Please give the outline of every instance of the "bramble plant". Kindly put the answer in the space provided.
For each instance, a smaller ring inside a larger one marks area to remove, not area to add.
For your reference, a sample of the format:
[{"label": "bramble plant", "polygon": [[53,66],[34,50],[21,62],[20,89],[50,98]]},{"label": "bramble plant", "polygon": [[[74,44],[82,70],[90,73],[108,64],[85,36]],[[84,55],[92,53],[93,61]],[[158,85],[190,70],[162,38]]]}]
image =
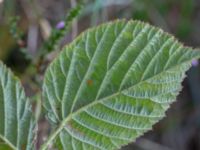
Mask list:
[{"label": "bramble plant", "polygon": [[[44,78],[42,96],[42,102],[46,112],[47,117],[52,126],[51,134],[47,139],[45,143],[41,146],[41,150],[54,149],[75,150],[115,150],[133,141],[146,132],[152,129],[152,126],[164,117],[166,111],[174,101],[181,89],[181,83],[185,77],[185,73],[191,66],[192,60],[200,58],[200,51],[189,47],[185,47],[172,36],[155,27],[143,22],[133,21],[118,20],[113,22],[107,23],[91,29],[83,33],[70,44],[66,46],[55,60],[48,67]],[[17,150],[29,150],[34,149],[34,140],[36,136],[35,130],[37,123],[34,118],[30,100],[25,95],[19,80],[0,62],[0,147]]]}]

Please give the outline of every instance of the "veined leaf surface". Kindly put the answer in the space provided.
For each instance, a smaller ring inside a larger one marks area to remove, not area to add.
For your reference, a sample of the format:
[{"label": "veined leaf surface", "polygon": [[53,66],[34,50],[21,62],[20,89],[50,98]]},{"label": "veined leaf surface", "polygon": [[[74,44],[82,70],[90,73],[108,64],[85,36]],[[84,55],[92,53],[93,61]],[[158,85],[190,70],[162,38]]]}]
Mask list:
[{"label": "veined leaf surface", "polygon": [[30,100],[26,97],[23,89],[18,79],[0,62],[0,149],[9,150],[13,149],[14,150],[29,150],[33,149],[33,145],[34,131],[35,124],[31,108]]},{"label": "veined leaf surface", "polygon": [[43,149],[47,149],[54,141],[54,148],[59,144],[60,149],[71,150],[94,150],[98,149],[107,150],[114,150],[133,141],[145,132],[151,129],[154,124],[164,117],[166,111],[174,100],[181,89],[181,83],[185,76],[185,72],[189,69],[192,59],[200,57],[200,51],[185,47],[170,35],[157,28],[141,22],[135,21],[116,21],[111,23],[103,24],[96,28],[93,28],[81,34],[76,40],[66,47],[48,68],[45,76],[43,89],[44,105],[49,119],[57,128],[52,134],[48,141],[44,144]]}]

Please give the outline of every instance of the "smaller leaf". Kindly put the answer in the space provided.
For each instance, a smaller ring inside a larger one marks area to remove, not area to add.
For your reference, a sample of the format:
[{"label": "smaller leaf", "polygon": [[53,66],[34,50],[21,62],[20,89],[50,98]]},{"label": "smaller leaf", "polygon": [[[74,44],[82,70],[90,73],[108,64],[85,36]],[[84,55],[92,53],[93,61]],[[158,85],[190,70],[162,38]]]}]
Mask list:
[{"label": "smaller leaf", "polygon": [[29,150],[33,149],[33,140],[34,136],[35,122],[32,111],[31,106],[30,100],[26,97],[23,89],[18,79],[14,76],[10,70],[8,70],[0,61],[0,149],[4,149],[4,150],[8,149],[19,150]]}]

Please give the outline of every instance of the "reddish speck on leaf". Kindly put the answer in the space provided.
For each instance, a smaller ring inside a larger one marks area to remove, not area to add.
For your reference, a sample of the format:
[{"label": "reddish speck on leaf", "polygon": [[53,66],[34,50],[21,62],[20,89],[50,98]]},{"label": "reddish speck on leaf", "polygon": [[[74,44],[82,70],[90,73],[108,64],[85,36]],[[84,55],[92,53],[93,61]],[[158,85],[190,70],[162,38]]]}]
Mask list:
[{"label": "reddish speck on leaf", "polygon": [[22,146],[22,150],[25,150],[26,148],[26,144],[23,144]]},{"label": "reddish speck on leaf", "polygon": [[90,86],[94,83],[93,82],[90,78],[88,81],[87,79],[87,85]]}]

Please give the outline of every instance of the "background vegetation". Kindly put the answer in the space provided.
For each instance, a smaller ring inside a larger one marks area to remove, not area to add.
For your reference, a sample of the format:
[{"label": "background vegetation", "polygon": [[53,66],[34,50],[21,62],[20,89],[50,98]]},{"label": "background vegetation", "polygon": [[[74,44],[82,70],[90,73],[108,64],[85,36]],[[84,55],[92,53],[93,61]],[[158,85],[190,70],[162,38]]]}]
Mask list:
[{"label": "background vegetation", "polygon": [[[40,138],[48,134],[49,130],[49,125],[44,117],[39,117],[41,98],[39,93],[41,86],[44,72],[47,66],[59,52],[63,45],[72,41],[78,34],[84,30],[101,23],[120,18],[141,20],[153,24],[174,35],[182,42],[186,45],[196,47],[200,47],[200,1],[198,0],[119,0],[85,0],[84,3],[76,0],[67,1],[65,0],[0,0],[0,59],[4,61],[21,79],[27,93],[31,98],[34,104],[35,114],[39,120],[38,135],[39,139],[37,142],[38,147],[45,139]],[[197,61],[193,61],[193,66],[187,74],[188,76],[183,85],[184,89],[180,94],[177,101],[167,113],[168,117],[164,119],[154,127],[154,130],[149,132],[142,137],[138,139],[136,143],[130,144],[122,149],[126,150],[130,149],[147,150],[200,150],[200,68]]]}]

